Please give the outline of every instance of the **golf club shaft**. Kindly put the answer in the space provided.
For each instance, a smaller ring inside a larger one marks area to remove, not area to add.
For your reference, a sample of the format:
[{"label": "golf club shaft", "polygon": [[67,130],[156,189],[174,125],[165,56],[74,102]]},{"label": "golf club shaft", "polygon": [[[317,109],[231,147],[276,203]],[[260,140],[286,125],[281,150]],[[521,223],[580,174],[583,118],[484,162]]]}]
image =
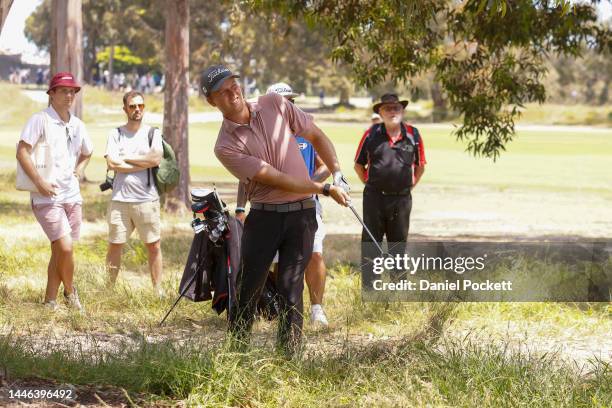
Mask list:
[{"label": "golf club shaft", "polygon": [[365,224],[354,208],[351,202],[350,204],[349,202],[348,206],[352,211],[358,220],[362,225],[364,229],[368,234],[380,252],[382,257],[384,257],[384,252],[382,248],[376,240],[371,232]]},{"label": "golf club shaft", "polygon": [[168,311],[162,320],[159,324],[160,328],[161,327],[167,318],[177,305],[178,303],[185,294],[189,289],[195,280],[197,275],[198,274],[194,274],[192,278],[180,294],[178,298],[176,300],[173,305]]}]

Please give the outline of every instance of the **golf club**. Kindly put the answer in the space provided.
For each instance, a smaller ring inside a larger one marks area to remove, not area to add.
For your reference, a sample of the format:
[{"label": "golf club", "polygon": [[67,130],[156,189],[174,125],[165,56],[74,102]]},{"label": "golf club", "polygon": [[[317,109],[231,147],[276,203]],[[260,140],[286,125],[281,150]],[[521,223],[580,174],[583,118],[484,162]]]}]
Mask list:
[{"label": "golf club", "polygon": [[161,327],[170,314],[175,308],[181,299],[187,292],[195,280],[197,275],[195,273],[192,278],[185,287],[170,309],[168,311],[159,324],[159,327]]},{"label": "golf club", "polygon": [[370,230],[368,228],[365,224],[362,219],[358,214],[354,207],[353,206],[349,201],[348,206],[352,211],[356,217],[370,237],[380,252],[383,258],[388,256],[390,254],[385,254],[382,248],[374,237]]}]

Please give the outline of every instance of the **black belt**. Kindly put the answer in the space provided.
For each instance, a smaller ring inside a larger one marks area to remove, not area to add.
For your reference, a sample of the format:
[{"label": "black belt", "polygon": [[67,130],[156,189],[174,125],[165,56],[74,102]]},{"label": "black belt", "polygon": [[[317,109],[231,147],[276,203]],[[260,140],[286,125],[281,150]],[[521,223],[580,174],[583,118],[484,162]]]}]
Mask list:
[{"label": "black belt", "polygon": [[251,203],[251,209],[284,213],[287,212],[300,211],[298,210],[306,209],[315,208],[316,204],[314,198],[308,198],[303,200],[295,202],[278,204],[258,203]]},{"label": "black belt", "polygon": [[380,191],[381,194],[387,196],[406,196],[410,194],[410,190],[406,191],[393,192],[385,191]]},{"label": "black belt", "polygon": [[404,196],[412,194],[410,189],[406,189],[398,191],[388,191],[382,190],[370,185],[366,185],[366,188],[381,194],[385,196]]}]

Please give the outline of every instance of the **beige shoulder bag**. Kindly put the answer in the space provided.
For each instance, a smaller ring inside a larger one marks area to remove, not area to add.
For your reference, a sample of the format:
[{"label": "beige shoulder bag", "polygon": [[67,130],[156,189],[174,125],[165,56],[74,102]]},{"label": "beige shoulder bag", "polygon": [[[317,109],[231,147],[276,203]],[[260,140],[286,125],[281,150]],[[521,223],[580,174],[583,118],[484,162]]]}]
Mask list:
[{"label": "beige shoulder bag", "polygon": [[[30,156],[33,163],[34,167],[41,177],[46,181],[52,181],[53,159],[50,143],[49,145],[47,136],[49,132],[48,118],[46,112],[42,112],[44,122],[43,129],[43,133],[36,144],[32,149]],[[19,161],[17,161],[16,186],[17,190],[34,192],[38,192],[38,190],[32,181],[24,171]]]}]

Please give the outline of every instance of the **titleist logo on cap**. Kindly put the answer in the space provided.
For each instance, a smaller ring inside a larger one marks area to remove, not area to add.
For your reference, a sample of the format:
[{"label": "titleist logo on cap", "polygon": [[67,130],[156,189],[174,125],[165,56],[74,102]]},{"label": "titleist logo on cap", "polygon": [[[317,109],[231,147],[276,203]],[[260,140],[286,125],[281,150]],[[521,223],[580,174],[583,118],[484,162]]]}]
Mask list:
[{"label": "titleist logo on cap", "polygon": [[228,68],[222,67],[224,68],[218,68],[212,71],[208,74],[208,80],[211,81],[216,77],[221,74],[228,72],[230,72]]}]

